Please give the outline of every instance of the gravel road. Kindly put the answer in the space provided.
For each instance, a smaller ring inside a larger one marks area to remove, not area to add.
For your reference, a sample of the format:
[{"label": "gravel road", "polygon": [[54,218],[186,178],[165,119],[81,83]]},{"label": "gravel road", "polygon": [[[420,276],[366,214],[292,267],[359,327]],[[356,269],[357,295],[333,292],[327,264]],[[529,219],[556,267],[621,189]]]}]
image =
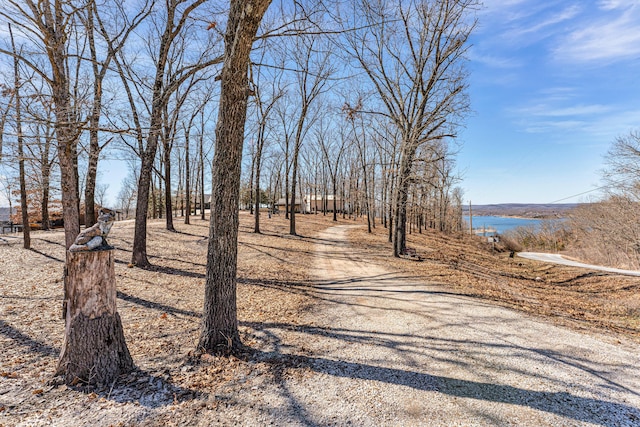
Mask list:
[{"label": "gravel road", "polygon": [[640,276],[640,271],[633,270],[629,270],[607,267],[588,264],[583,263],[565,258],[559,254],[527,252],[519,252],[518,256],[528,259],[544,262],[559,264],[594,270],[604,271],[633,276]]},{"label": "gravel road", "polygon": [[514,311],[455,294],[438,284],[390,273],[382,267],[361,261],[346,243],[347,225],[328,229],[319,236],[317,246],[317,293],[325,301],[305,319],[316,326],[298,332],[308,354],[303,362],[312,368],[309,376],[288,380],[284,398],[291,410],[275,421],[298,425],[427,426],[513,425],[558,426],[588,425],[613,426],[640,426],[640,346],[629,342],[616,342],[564,329]]}]

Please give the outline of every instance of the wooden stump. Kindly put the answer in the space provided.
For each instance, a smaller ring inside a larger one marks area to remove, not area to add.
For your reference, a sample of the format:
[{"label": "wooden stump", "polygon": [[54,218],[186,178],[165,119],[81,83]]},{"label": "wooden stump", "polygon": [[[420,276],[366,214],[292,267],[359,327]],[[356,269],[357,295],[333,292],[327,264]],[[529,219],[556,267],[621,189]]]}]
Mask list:
[{"label": "wooden stump", "polygon": [[79,383],[102,386],[111,383],[121,374],[132,370],[134,365],[125,341],[121,320],[116,309],[116,287],[113,250],[101,250],[103,251],[67,252],[67,261],[65,277],[65,302],[66,306],[65,327],[65,337],[57,369],[56,375],[62,376],[65,382],[70,385]]}]

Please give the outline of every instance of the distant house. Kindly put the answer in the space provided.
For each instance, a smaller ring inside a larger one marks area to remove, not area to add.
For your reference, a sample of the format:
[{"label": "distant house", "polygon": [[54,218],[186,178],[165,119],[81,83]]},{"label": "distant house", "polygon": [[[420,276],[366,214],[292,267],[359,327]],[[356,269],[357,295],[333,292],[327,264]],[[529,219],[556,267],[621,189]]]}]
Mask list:
[{"label": "distant house", "polygon": [[[0,222],[9,222],[11,213],[9,207],[0,207]],[[13,208],[15,214],[15,207],[14,209]]]},{"label": "distant house", "polygon": [[[325,199],[320,195],[305,195],[301,202],[299,198],[295,198],[295,211],[298,213],[310,213],[327,211],[328,212],[333,212],[336,208],[338,212],[342,212],[343,208],[343,204],[341,199],[332,195],[328,195]],[[280,198],[277,203],[277,209],[283,211],[285,210],[285,198]]]},{"label": "distant house", "polygon": [[332,212],[335,210],[338,212],[342,212],[344,209],[343,200],[333,195],[328,195],[324,197],[320,195],[306,195],[305,198],[306,208],[308,212],[324,212],[326,209],[326,212]]},{"label": "distant house", "polygon": [[[283,212],[285,211],[287,204],[285,198],[279,198],[276,204],[276,209]],[[295,198],[295,211],[298,213],[306,213],[301,210],[301,203],[299,198]],[[290,203],[290,200],[287,201]]]},{"label": "distant house", "polygon": [[[198,193],[191,200],[191,209],[195,212],[200,212],[201,204],[201,195],[202,194]],[[204,197],[204,207],[205,211],[211,207],[211,194],[206,194],[205,192]]]}]

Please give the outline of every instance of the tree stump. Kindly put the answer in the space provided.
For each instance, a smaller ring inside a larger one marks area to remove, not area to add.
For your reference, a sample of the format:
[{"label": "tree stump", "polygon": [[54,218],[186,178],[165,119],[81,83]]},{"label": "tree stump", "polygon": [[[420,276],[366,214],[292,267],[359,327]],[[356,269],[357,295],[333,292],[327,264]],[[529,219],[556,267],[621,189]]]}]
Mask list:
[{"label": "tree stump", "polygon": [[66,307],[65,326],[65,337],[57,369],[56,376],[62,376],[65,383],[72,385],[80,383],[101,386],[111,383],[121,374],[132,370],[134,365],[125,341],[121,320],[116,308],[116,287],[113,250],[99,250],[101,251],[67,252],[67,262],[65,274],[65,303]]}]

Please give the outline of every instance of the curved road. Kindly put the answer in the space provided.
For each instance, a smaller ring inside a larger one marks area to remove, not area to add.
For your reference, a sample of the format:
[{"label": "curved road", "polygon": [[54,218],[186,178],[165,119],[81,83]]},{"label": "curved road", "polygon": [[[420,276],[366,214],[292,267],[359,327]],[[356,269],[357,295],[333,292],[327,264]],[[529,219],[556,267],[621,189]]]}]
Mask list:
[{"label": "curved road", "polygon": [[526,252],[525,252],[521,252],[517,255],[523,258],[544,262],[559,264],[576,267],[609,272],[633,276],[640,276],[640,271],[619,269],[582,263],[568,259],[558,254]]},{"label": "curved road", "polygon": [[286,395],[297,416],[296,425],[425,426],[636,426],[640,424],[640,345],[632,342],[617,342],[559,327],[536,318],[480,300],[456,294],[454,290],[425,277],[412,277],[394,272],[360,258],[349,246],[347,239],[348,225],[328,228],[317,237],[315,294],[319,301],[303,319],[310,328],[299,332],[311,369],[307,377],[288,381]]}]

